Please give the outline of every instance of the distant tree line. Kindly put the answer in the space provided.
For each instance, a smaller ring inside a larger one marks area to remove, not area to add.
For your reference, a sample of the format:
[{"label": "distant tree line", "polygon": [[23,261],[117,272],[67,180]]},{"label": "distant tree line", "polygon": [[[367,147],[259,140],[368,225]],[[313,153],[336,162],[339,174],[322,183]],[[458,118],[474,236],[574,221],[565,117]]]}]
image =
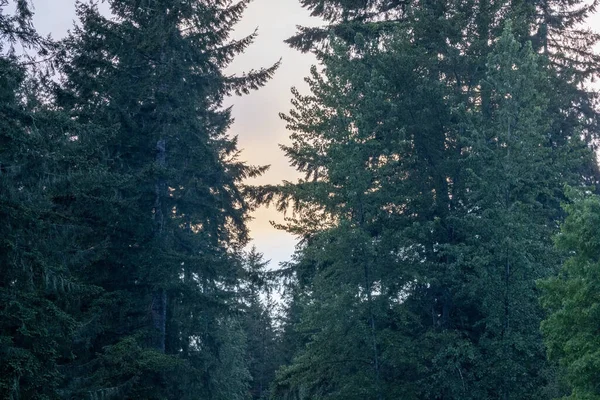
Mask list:
[{"label": "distant tree line", "polygon": [[[594,151],[600,135],[598,97],[587,86],[598,74],[600,60],[591,49],[600,37],[581,25],[597,4],[578,0],[299,0],[303,6],[326,23],[320,27],[301,27],[287,43],[300,51],[315,53],[319,61],[308,78],[309,94],[293,89],[292,109],[284,115],[292,141],[281,149],[304,177],[298,181],[257,187],[246,182],[269,168],[249,165],[241,159],[225,98],[259,89],[273,76],[280,63],[242,75],[228,76],[223,69],[252,43],[255,34],[233,41],[229,36],[250,0],[108,0],[112,15],[104,17],[93,3],[77,2],[78,24],[60,42],[39,35],[32,25],[31,5],[25,0],[0,0],[0,397],[5,399],[412,400],[600,399],[600,197],[596,194],[600,173]],[[249,250],[249,213],[265,203],[289,213],[280,227],[300,239],[292,259],[273,269],[255,249]]]}]

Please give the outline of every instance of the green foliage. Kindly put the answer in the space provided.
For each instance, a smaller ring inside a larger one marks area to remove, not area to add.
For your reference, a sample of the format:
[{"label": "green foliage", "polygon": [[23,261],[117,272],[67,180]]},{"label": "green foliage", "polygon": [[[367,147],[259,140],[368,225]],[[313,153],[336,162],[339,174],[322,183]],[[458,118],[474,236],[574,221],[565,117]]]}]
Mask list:
[{"label": "green foliage", "polygon": [[[175,0],[110,2],[112,18],[104,18],[93,4],[77,3],[80,25],[58,46],[38,36],[31,25],[27,1],[18,1],[15,15],[4,14],[5,1],[0,1],[0,50],[8,52],[0,60],[0,216],[4,224],[0,227],[0,346],[1,362],[0,397],[9,398],[245,399],[249,397],[249,362],[238,288],[244,279],[242,250],[248,241],[246,222],[253,206],[241,181],[267,170],[240,162],[236,138],[227,133],[231,123],[230,110],[222,107],[224,97],[231,94],[244,94],[265,84],[279,64],[240,76],[227,76],[221,71],[253,41],[254,34],[240,40],[227,39],[248,3]],[[40,73],[38,81],[6,44],[37,49],[43,55],[50,49],[61,80],[57,84]]]},{"label": "green foliage", "polygon": [[561,232],[555,237],[556,247],[564,252],[565,260],[559,274],[539,282],[542,293],[541,301],[549,316],[541,324],[550,359],[559,360],[565,369],[567,381],[573,392],[564,399],[600,399],[600,389],[597,378],[599,371],[600,344],[597,333],[600,299],[598,295],[600,280],[598,258],[600,251],[598,247],[599,239],[600,198],[582,190],[569,189],[569,202],[564,207],[568,215],[561,227]]},{"label": "green foliage", "polygon": [[[29,398],[57,398],[56,389],[61,379],[60,364],[70,356],[69,344],[77,325],[72,305],[94,290],[74,276],[74,269],[85,265],[86,257],[80,257],[78,266],[73,258],[83,250],[73,242],[78,230],[69,220],[69,216],[55,206],[51,194],[68,176],[61,166],[66,154],[62,152],[68,140],[61,131],[64,126],[64,118],[39,101],[43,94],[33,90],[40,81],[25,67],[24,58],[10,52],[0,56],[0,222],[0,344],[0,397],[8,399]],[[4,45],[27,47],[42,53],[48,43],[37,35],[30,24],[31,14],[25,1],[17,3],[16,15],[7,15],[4,11],[7,2],[0,2],[0,51],[4,50]]]},{"label": "green foliage", "polygon": [[[456,34],[465,21],[458,13],[437,21],[435,4],[409,10],[422,18],[408,19],[385,34],[354,33],[353,38],[330,36],[321,55],[323,72],[314,69],[308,81],[312,94],[305,96],[294,91],[293,110],[283,117],[291,131],[292,145],[282,148],[305,178],[276,188],[280,210],[293,206],[294,215],[283,228],[304,238],[291,269],[301,313],[289,330],[300,334],[292,363],[279,371],[273,398],[292,399],[491,399],[495,398],[540,399],[556,395],[555,368],[546,361],[538,328],[542,315],[538,305],[535,280],[555,273],[558,264],[550,239],[560,215],[563,182],[581,183],[585,166],[594,163],[584,143],[567,132],[554,130],[566,114],[556,113],[555,71],[508,21],[503,32],[496,27],[504,17],[525,18],[527,14],[488,14],[496,23],[481,21],[467,27],[484,30],[490,41],[473,36],[460,43]],[[442,39],[432,34],[432,26],[440,27]]]},{"label": "green foliage", "polygon": [[250,375],[250,392],[253,400],[265,399],[269,397],[270,389],[270,383],[274,380],[275,372],[280,365],[280,345],[273,317],[273,310],[277,306],[271,294],[275,289],[274,276],[267,270],[268,262],[264,261],[262,255],[253,247],[245,256],[244,275],[241,280],[241,284],[238,290],[242,304],[241,324],[246,335],[246,357],[248,361],[248,371]]},{"label": "green foliage", "polygon": [[[78,26],[58,45],[34,32],[27,0],[16,0],[15,14],[6,14],[7,0],[0,2],[0,397],[10,399],[165,399],[414,400],[547,399],[568,395],[567,399],[599,399],[597,319],[600,199],[592,194],[569,189],[566,219],[553,247],[551,239],[563,218],[564,183],[577,187],[597,182],[597,168],[588,145],[598,137],[595,96],[580,87],[597,69],[598,58],[588,50],[598,37],[576,27],[595,5],[561,0],[538,2],[410,2],[395,0],[301,0],[301,4],[330,25],[303,29],[288,41],[293,47],[318,53],[322,67],[311,70],[309,96],[293,90],[293,109],[283,116],[293,139],[283,150],[304,178],[275,187],[251,188],[242,182],[267,170],[241,162],[229,110],[222,107],[226,95],[249,93],[267,82],[279,64],[236,77],[222,71],[253,42],[254,34],[238,40],[228,39],[249,1],[201,0],[108,0],[113,16],[104,18],[93,3],[77,2]],[[294,212],[281,227],[301,237],[296,255],[275,273],[254,249],[247,253],[249,213],[263,200]],[[29,56],[17,56],[18,47],[49,57],[59,73],[57,83]],[[273,313],[277,283],[285,301],[283,316]],[[546,360],[540,328],[544,307],[550,315],[541,323],[551,361]]]},{"label": "green foliage", "polygon": [[[107,251],[86,270],[89,281],[105,291],[81,306],[81,319],[86,322],[65,382],[72,394],[126,387],[131,398],[195,398],[232,399],[243,398],[247,392],[247,377],[241,331],[231,318],[237,306],[235,289],[241,266],[239,253],[248,240],[245,224],[251,207],[241,180],[261,173],[267,168],[249,166],[238,159],[237,140],[229,135],[230,109],[221,109],[225,95],[246,93],[265,84],[278,65],[242,76],[227,76],[221,71],[252,42],[254,35],[235,41],[227,40],[233,25],[239,20],[247,3],[176,0],[161,0],[140,4],[136,1],[111,1],[112,19],[103,18],[94,5],[78,4],[80,24],[62,44],[58,63],[64,78],[55,90],[56,103],[80,125],[89,128],[78,134],[72,145],[82,161],[71,167],[78,172],[68,188],[68,206],[80,221],[85,221],[92,234],[81,239],[93,247],[104,247]],[[83,365],[92,365],[92,379],[80,379]],[[116,373],[113,360],[117,360],[122,372]],[[124,348],[120,343],[123,337],[129,338]],[[131,359],[131,352],[141,354]]]}]

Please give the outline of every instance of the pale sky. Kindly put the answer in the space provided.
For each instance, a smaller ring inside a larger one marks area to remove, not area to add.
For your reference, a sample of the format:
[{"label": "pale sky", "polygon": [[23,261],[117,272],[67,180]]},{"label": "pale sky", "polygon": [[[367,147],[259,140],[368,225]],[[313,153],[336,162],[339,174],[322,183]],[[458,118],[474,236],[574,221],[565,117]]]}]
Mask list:
[{"label": "pale sky", "polygon": [[[290,87],[306,88],[303,78],[309,74],[310,66],[316,62],[313,56],[290,49],[283,41],[294,34],[296,25],[318,25],[320,20],[309,17],[307,11],[300,7],[298,0],[254,0],[247,9],[243,19],[236,27],[233,37],[237,38],[251,34],[257,27],[259,36],[251,47],[245,52],[236,58],[226,72],[235,73],[272,65],[282,57],[282,64],[273,79],[264,88],[242,97],[233,97],[227,100],[226,105],[233,105],[233,116],[235,120],[231,133],[239,136],[239,146],[243,150],[242,158],[251,164],[261,165],[270,164],[271,168],[265,175],[248,183],[264,184],[269,183],[278,183],[284,180],[293,180],[298,176],[295,170],[289,166],[287,160],[277,145],[288,142],[288,134],[285,129],[285,124],[278,116],[279,112],[287,112],[290,107]],[[253,243],[272,263],[272,267],[276,267],[279,262],[288,260],[293,252],[296,241],[293,236],[272,227],[269,221],[274,220],[281,222],[282,218],[273,208],[267,209],[263,207],[255,212],[250,227]],[[34,25],[41,34],[51,34],[56,39],[64,37],[76,18],[74,4],[76,0],[33,0],[35,14]],[[101,9],[108,10],[107,4],[100,4]]]},{"label": "pale sky", "polygon": [[[259,35],[254,44],[234,61],[227,71],[229,73],[241,72],[270,65],[282,58],[283,63],[273,79],[265,87],[246,96],[228,99],[227,105],[233,104],[233,114],[235,121],[231,133],[239,136],[240,148],[244,150],[242,157],[251,164],[270,164],[271,168],[266,174],[252,183],[279,183],[283,180],[294,180],[298,175],[289,163],[277,145],[288,142],[289,133],[285,129],[285,124],[278,116],[278,112],[287,112],[290,107],[290,87],[297,86],[301,92],[307,90],[303,78],[309,74],[310,66],[316,62],[312,55],[303,54],[289,48],[283,41],[294,33],[297,25],[319,25],[320,21],[310,17],[306,11],[300,7],[298,0],[254,0],[248,8],[243,19],[236,28],[234,37],[240,37],[251,33],[257,27]],[[258,250],[264,254],[266,259],[272,260],[272,267],[276,267],[279,262],[288,260],[293,252],[295,244],[295,238],[272,227],[269,221],[274,220],[281,222],[282,218],[275,210],[263,208],[254,213],[254,219],[250,224],[251,235]],[[54,38],[62,38],[72,26],[75,19],[74,0],[33,0],[35,11],[34,23],[39,32],[43,34],[51,33]],[[588,23],[596,31],[600,30],[600,13],[591,17]],[[106,4],[101,4],[101,8],[107,9]]]},{"label": "pale sky", "polygon": [[[232,98],[234,123],[232,134],[239,134],[240,148],[244,149],[243,157],[251,164],[270,164],[272,168],[264,175],[252,182],[258,184],[275,184],[285,180],[293,181],[299,176],[295,169],[289,166],[288,160],[280,149],[278,144],[289,143],[289,133],[285,128],[285,123],[278,116],[280,112],[288,112],[291,106],[291,87],[296,86],[302,91],[308,90],[304,80],[316,60],[312,55],[304,54],[290,48],[283,41],[295,33],[297,25],[320,25],[320,20],[310,17],[307,11],[301,8],[298,0],[254,0],[248,8],[243,19],[236,28],[235,37],[251,33],[258,26],[258,37],[255,42],[249,49],[235,59],[227,72],[240,72],[252,68],[270,65],[282,57],[282,64],[271,82],[261,89],[246,96]],[[272,207],[268,209],[264,207],[254,213],[254,219],[250,224],[251,235],[258,250],[272,261],[271,267],[276,267],[279,262],[288,260],[293,252],[296,241],[292,235],[272,227],[270,221],[284,222],[282,216]]]}]

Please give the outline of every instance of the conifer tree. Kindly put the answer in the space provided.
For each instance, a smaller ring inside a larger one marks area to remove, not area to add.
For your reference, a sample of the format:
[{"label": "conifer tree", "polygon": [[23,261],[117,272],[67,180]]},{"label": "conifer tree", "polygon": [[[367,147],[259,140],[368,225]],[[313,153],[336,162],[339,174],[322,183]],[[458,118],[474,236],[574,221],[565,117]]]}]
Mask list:
[{"label": "conifer tree", "polygon": [[248,367],[251,378],[250,391],[252,398],[257,400],[269,398],[271,384],[274,379],[276,369],[280,366],[279,348],[279,341],[273,317],[273,311],[276,305],[273,296],[275,285],[273,274],[268,271],[268,262],[263,260],[263,255],[253,247],[245,256],[244,276],[238,289],[242,303],[242,320],[247,339],[247,351]]},{"label": "conifer tree", "polygon": [[[535,54],[529,44],[521,45],[516,41],[509,24],[488,58],[485,83],[489,91],[491,112],[480,111],[472,117],[472,125],[466,128],[465,151],[460,178],[466,189],[461,200],[467,207],[458,207],[452,221],[458,239],[438,251],[452,262],[455,285],[451,288],[455,315],[454,330],[464,331],[461,336],[471,350],[460,362],[480,373],[468,378],[463,376],[469,396],[493,398],[546,398],[550,395],[544,387],[555,383],[548,380],[552,368],[545,362],[544,351],[538,332],[541,315],[537,300],[536,280],[554,273],[557,269],[558,254],[554,252],[550,240],[561,214],[557,204],[562,197],[562,181],[581,182],[578,165],[592,164],[592,156],[584,144],[575,139],[567,146],[553,146],[550,141],[550,80],[542,58]],[[476,395],[469,387],[488,390]],[[456,391],[456,397],[468,397]]]},{"label": "conifer tree", "polygon": [[[459,2],[417,2],[394,0],[299,0],[313,15],[324,19],[328,24],[323,27],[300,27],[298,33],[286,41],[293,47],[305,52],[312,51],[319,55],[328,51],[327,41],[332,35],[352,45],[357,33],[370,38],[382,38],[399,27],[412,27],[414,43],[440,55],[437,64],[441,79],[455,86],[457,95],[468,95],[477,88],[485,72],[485,65],[492,41],[501,35],[505,21],[513,21],[513,33],[520,43],[531,41],[534,52],[543,54],[549,64],[548,79],[552,80],[556,95],[549,99],[553,117],[550,124],[553,141],[562,144],[565,138],[583,135],[591,145],[598,129],[597,94],[586,88],[585,82],[597,74],[600,58],[592,49],[600,38],[599,34],[585,27],[586,18],[596,10],[597,2],[555,0],[504,2],[477,1]],[[600,177],[595,164],[581,166],[583,174],[594,184]],[[480,95],[485,106],[488,97],[485,91]]]},{"label": "conifer tree", "polygon": [[294,109],[284,117],[292,134],[293,145],[283,148],[294,165],[307,176],[296,184],[286,183],[278,189],[281,209],[293,204],[297,214],[285,228],[304,239],[294,270],[299,287],[308,298],[297,328],[304,333],[309,344],[300,348],[293,363],[279,372],[276,396],[283,398],[363,399],[412,398],[418,399],[549,398],[550,375],[537,325],[541,317],[536,301],[535,280],[555,271],[549,237],[559,218],[562,181],[580,183],[586,166],[592,165],[591,155],[577,137],[553,130],[565,114],[557,115],[552,87],[555,70],[528,45],[519,43],[520,31],[508,31],[504,36],[490,36],[491,45],[482,55],[453,53],[450,45],[441,54],[434,51],[436,38],[420,37],[421,19],[374,38],[360,32],[351,39],[330,37],[328,50],[320,53],[324,73],[314,70],[309,81],[312,93],[306,97],[294,92]]},{"label": "conifer tree", "polygon": [[239,160],[236,139],[226,132],[231,124],[230,110],[221,108],[225,95],[246,93],[265,84],[278,65],[239,76],[225,76],[222,69],[252,42],[254,35],[231,41],[227,37],[249,2],[172,0],[110,1],[112,18],[102,17],[94,5],[78,3],[80,24],[63,43],[59,65],[65,77],[56,91],[57,104],[82,125],[90,128],[75,139],[78,151],[87,156],[77,169],[97,172],[72,184],[76,193],[69,204],[78,217],[94,227],[94,240],[106,247],[106,254],[86,271],[90,283],[103,288],[103,294],[81,308],[89,322],[71,366],[65,389],[77,396],[85,392],[131,398],[177,398],[245,399],[248,382],[243,333],[231,313],[237,302],[233,289],[242,264],[238,255],[248,239],[245,223],[252,206],[246,199],[242,179],[262,173],[266,168],[249,166]]},{"label": "conifer tree", "polygon": [[[402,312],[403,292],[411,288],[422,258],[422,245],[416,239],[430,230],[432,224],[426,220],[437,208],[432,186],[439,183],[426,178],[432,161],[422,155],[425,138],[416,136],[418,132],[431,139],[435,131],[427,131],[434,112],[442,109],[443,89],[427,76],[425,67],[431,62],[428,55],[411,46],[405,35],[401,32],[380,44],[364,41],[353,49],[340,43],[333,55],[325,57],[323,78],[315,69],[310,82],[313,96],[296,95],[295,108],[286,119],[292,132],[293,145],[285,149],[294,164],[306,173],[306,179],[295,185],[289,184],[282,188],[283,196],[292,199],[299,212],[296,222],[288,227],[292,232],[304,235],[305,243],[294,271],[299,285],[308,298],[298,330],[307,332],[309,344],[301,350],[294,363],[280,374],[278,385],[279,395],[303,398],[417,398],[418,381],[415,355],[410,356],[410,333],[403,323],[410,317]],[[403,342],[404,359],[399,358],[383,342],[393,347]],[[407,92],[417,84],[422,84],[419,97]]]},{"label": "conifer tree", "polygon": [[35,56],[45,56],[53,47],[53,42],[37,34],[31,23],[32,14],[26,1],[16,1],[15,14],[8,14],[5,9],[9,2],[1,1],[0,6],[0,221],[0,360],[0,397],[8,399],[31,398],[57,398],[62,377],[61,366],[70,356],[70,344],[76,331],[77,321],[73,305],[95,291],[77,279],[76,274],[97,252],[79,247],[76,238],[82,231],[60,204],[60,189],[70,178],[64,166],[70,156],[68,150],[69,132],[73,132],[73,125],[43,101],[39,77],[33,69]]}]

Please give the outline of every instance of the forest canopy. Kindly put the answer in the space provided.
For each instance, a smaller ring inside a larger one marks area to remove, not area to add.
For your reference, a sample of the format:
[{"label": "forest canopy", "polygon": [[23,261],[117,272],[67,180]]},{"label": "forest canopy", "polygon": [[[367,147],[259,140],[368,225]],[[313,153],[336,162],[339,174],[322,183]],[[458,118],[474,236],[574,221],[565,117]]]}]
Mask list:
[{"label": "forest canopy", "polygon": [[[297,0],[323,25],[299,28],[286,42],[294,49],[316,55],[318,62],[306,79],[308,91],[291,88],[292,109],[280,115],[291,139],[280,149],[302,177],[266,185],[249,184],[269,167],[247,163],[231,130],[233,118],[225,99],[259,90],[277,73],[280,63],[232,76],[225,69],[255,41],[256,33],[233,40],[231,34],[251,0],[106,0],[111,15],[102,14],[94,2],[76,1],[77,22],[61,41],[40,35],[32,24],[32,4],[26,0],[0,0],[0,397],[4,399],[414,400],[600,400],[600,295],[600,173],[595,150],[600,136],[598,96],[588,85],[599,76],[600,57],[591,50],[600,37],[584,25],[598,4],[580,0],[407,0]],[[253,246],[248,224],[254,210],[269,204],[285,215],[285,222],[275,226],[296,236],[297,249],[289,261],[273,266]]]}]

